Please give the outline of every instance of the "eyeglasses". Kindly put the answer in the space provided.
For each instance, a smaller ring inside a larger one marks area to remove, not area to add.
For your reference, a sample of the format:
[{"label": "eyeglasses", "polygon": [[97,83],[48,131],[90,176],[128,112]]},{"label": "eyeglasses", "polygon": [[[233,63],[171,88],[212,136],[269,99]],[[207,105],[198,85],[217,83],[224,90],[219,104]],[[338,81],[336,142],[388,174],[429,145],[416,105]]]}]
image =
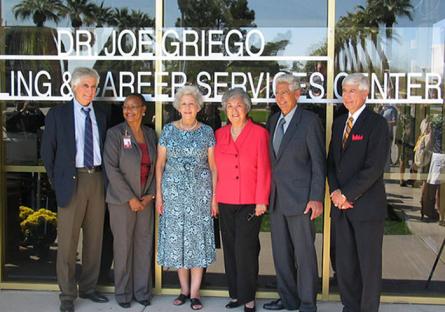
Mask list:
[{"label": "eyeglasses", "polygon": [[135,111],[139,108],[143,106],[141,105],[123,105],[122,108],[124,110],[128,110]]},{"label": "eyeglasses", "polygon": [[247,218],[247,221],[251,221],[256,215],[255,216],[255,212],[253,212],[249,214]]}]

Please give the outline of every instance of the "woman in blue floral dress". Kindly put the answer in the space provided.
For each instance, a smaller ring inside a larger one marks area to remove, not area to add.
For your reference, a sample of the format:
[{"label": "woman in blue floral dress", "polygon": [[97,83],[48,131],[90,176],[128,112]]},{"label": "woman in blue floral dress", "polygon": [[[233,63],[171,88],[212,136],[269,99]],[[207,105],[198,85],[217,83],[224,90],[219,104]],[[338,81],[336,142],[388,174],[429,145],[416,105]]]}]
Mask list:
[{"label": "woman in blue floral dress", "polygon": [[216,182],[216,166],[214,160],[214,149],[215,141],[213,131],[210,127],[197,121],[196,116],[203,105],[202,96],[197,88],[193,86],[186,86],[177,92],[173,106],[181,113],[181,119],[165,125],[159,141],[156,169],[156,180],[157,184],[156,207],[160,217],[157,260],[160,265],[177,269],[182,293],[175,299],[174,304],[179,305],[184,304],[190,297],[192,309],[197,310],[202,308],[199,291],[204,269],[215,260],[215,248],[213,224],[212,217],[217,215],[217,205],[214,193]]}]

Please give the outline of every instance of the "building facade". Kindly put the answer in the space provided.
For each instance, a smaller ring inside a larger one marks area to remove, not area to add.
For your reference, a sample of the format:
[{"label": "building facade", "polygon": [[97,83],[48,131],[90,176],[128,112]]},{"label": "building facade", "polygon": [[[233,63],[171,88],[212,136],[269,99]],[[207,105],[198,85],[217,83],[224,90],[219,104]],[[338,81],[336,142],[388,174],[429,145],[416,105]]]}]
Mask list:
[{"label": "building facade", "polygon": [[[228,87],[239,86],[246,88],[254,103],[250,118],[264,124],[275,109],[273,79],[285,71],[299,76],[302,92],[299,105],[317,113],[325,126],[326,146],[330,140],[332,121],[345,111],[341,104],[341,81],[347,73],[360,72],[367,74],[372,85],[367,105],[387,118],[391,140],[391,152],[385,172],[386,189],[389,202],[383,249],[383,301],[445,304],[445,252],[441,251],[445,237],[445,180],[442,170],[445,166],[444,105],[445,52],[445,2],[438,0],[355,0],[271,1],[267,0],[175,1],[150,0],[56,1],[0,0],[0,112],[3,134],[0,146],[0,251],[1,257],[0,288],[39,289],[56,289],[55,262],[57,244],[55,214],[57,206],[39,154],[41,136],[47,110],[72,96],[69,86],[70,73],[76,66],[94,67],[101,76],[96,103],[107,111],[110,126],[122,121],[121,104],[127,94],[137,92],[145,96],[149,105],[144,122],[160,133],[163,125],[179,117],[172,105],[175,90],[186,84],[197,84],[205,97],[206,104],[199,119],[216,129],[227,122],[220,108],[221,95]],[[331,241],[330,202],[327,193],[324,215],[316,221],[320,280],[320,299],[338,299],[334,264],[330,260]],[[259,297],[268,297],[276,290],[268,221],[264,219],[261,235]],[[207,269],[203,294],[226,296],[222,250],[218,249],[217,262]],[[158,294],[177,293],[178,284],[175,273],[156,265],[154,280]],[[102,283],[105,290],[112,290],[112,269],[111,232],[105,232]]]}]

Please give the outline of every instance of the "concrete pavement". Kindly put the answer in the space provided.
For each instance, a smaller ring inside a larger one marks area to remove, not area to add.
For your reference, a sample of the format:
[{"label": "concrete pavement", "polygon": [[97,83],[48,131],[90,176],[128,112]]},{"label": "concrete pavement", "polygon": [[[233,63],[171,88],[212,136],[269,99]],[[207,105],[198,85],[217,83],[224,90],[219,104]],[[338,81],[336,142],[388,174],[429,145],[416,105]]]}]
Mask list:
[{"label": "concrete pavement", "polygon": [[[58,292],[26,291],[0,290],[0,312],[57,312],[59,307]],[[145,308],[137,303],[133,302],[131,309],[122,309],[115,301],[113,295],[107,294],[110,302],[103,304],[93,303],[89,300],[79,299],[75,300],[75,312],[82,312],[106,311],[147,312],[177,312],[192,311],[188,303],[179,307],[172,305],[173,296],[155,296],[152,301],[151,305]],[[380,312],[441,312],[445,310],[445,305],[425,305],[403,304],[381,304]],[[202,300],[204,307],[203,311],[216,312],[229,312],[223,307],[227,302],[227,298],[203,297]],[[341,304],[337,302],[319,302],[318,307],[318,312],[341,312]],[[261,306],[269,300],[261,299],[257,301],[257,311],[264,311]],[[242,307],[229,311],[236,312],[243,311]]]}]

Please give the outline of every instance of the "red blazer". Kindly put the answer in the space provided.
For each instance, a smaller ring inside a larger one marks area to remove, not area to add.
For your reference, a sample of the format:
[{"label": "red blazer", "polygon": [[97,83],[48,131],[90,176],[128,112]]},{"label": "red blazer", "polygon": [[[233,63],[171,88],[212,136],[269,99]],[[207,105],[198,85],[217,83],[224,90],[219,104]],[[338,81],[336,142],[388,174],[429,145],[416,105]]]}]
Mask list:
[{"label": "red blazer", "polygon": [[233,204],[264,204],[268,205],[269,201],[271,178],[271,169],[268,146],[268,131],[264,128],[249,120],[235,142],[233,141],[230,131],[231,126],[227,125],[217,130],[215,134],[216,141],[215,154],[218,176],[216,191],[216,198],[218,203]]}]

